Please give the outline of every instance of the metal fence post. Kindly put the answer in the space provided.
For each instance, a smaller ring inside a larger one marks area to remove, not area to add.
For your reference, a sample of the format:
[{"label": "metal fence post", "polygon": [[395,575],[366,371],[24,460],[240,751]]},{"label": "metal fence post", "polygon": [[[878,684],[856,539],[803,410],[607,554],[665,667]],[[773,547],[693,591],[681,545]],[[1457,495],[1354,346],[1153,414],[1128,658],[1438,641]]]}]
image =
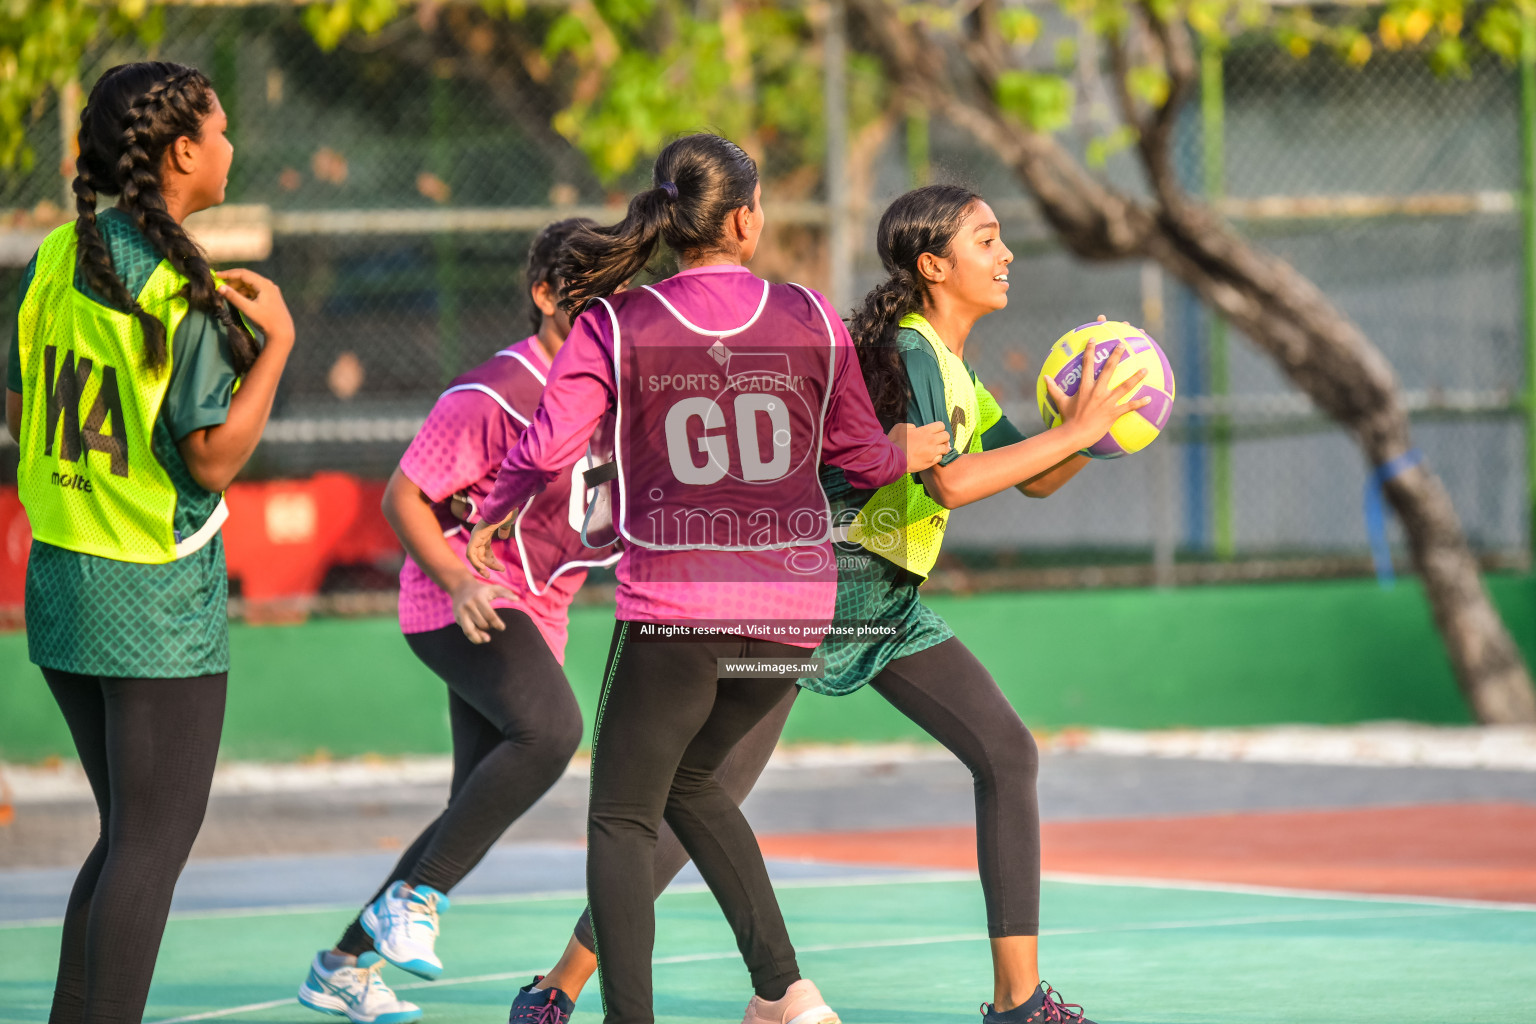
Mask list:
[{"label": "metal fence post", "polygon": [[848,311],[853,300],[853,239],[849,206],[850,198],[847,149],[848,133],[846,66],[846,12],[843,0],[829,0],[823,45],[825,94],[824,98],[826,195],[828,207],[828,295],[835,309],[841,313]]},{"label": "metal fence post", "polygon": [[1536,560],[1536,12],[1527,3],[1522,9],[1521,87],[1521,123],[1524,333],[1526,360],[1526,378],[1525,397],[1528,499],[1528,527],[1527,550]]},{"label": "metal fence post", "polygon": [[[1206,41],[1201,51],[1201,104],[1203,149],[1204,191],[1208,202],[1215,206],[1224,197],[1224,113],[1223,49],[1218,45]],[[1218,405],[1212,420],[1212,488],[1214,551],[1219,560],[1231,560],[1235,553],[1233,519],[1230,421],[1226,409]],[[1219,313],[1212,309],[1208,318],[1209,394],[1223,398],[1229,392],[1227,325]]]},{"label": "metal fence post", "polygon": [[65,210],[75,210],[75,198],[73,187],[76,170],[79,120],[83,105],[82,87],[78,76],[71,76],[58,91],[58,113],[60,136],[60,150],[61,202]]},{"label": "metal fence post", "polygon": [[[1177,473],[1171,439],[1164,437],[1152,445],[1151,521],[1153,525],[1153,557],[1155,586],[1165,588],[1176,584],[1175,562],[1177,541],[1174,500]],[[1163,336],[1165,321],[1164,279],[1160,265],[1150,260],[1141,264],[1140,279],[1142,328],[1155,338]]]},{"label": "metal fence post", "polygon": [[[445,385],[461,371],[459,310],[459,296],[460,286],[456,239],[448,233],[438,233],[434,238],[434,247],[438,317],[438,352],[440,383]],[[451,77],[452,65],[441,61],[432,74],[430,99],[433,171],[445,182],[450,179],[453,147],[449,124],[454,112]]]},{"label": "metal fence post", "polygon": [[916,188],[928,185],[931,179],[931,155],[930,118],[926,110],[916,109],[906,117],[906,151],[909,187]]}]

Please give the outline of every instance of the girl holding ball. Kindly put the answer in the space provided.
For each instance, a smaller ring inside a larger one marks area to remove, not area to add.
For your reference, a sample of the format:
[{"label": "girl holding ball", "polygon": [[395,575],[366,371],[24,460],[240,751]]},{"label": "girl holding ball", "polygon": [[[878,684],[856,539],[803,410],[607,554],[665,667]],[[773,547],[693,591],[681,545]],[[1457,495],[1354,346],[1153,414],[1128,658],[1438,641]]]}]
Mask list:
[{"label": "girl holding ball", "polygon": [[[1029,497],[1048,497],[1080,471],[1088,459],[1082,451],[1103,436],[1118,418],[1148,403],[1133,396],[1144,370],[1113,389],[1108,385],[1123,354],[1117,346],[1098,376],[1088,375],[1071,398],[1049,379],[1046,386],[1063,417],[1062,425],[1025,440],[964,360],[966,342],[977,320],[1008,305],[1010,251],[1002,240],[997,216],[981,197],[955,185],[934,185],[908,192],[889,206],[878,227],[878,252],[889,277],[869,293],[849,323],[873,403],[882,422],[922,416],[948,425],[954,446],[936,465],[873,491],[852,486],[835,467],[824,467],[822,478],[837,517],[849,525],[841,548],[836,625],[850,627],[875,622],[900,626],[894,638],[823,644],[824,677],[800,680],[805,688],[836,697],[868,685],[957,756],[974,774],[979,862],[995,973],[992,1001],[982,1006],[985,1024],[1086,1023],[1081,1007],[1064,1003],[1040,977],[1038,965],[1040,838],[1036,789],[1038,758],[1033,737],[986,669],[920,597],[919,588],[936,562],[950,511],[1013,487]],[[1091,345],[1083,365],[1095,365]]]}]

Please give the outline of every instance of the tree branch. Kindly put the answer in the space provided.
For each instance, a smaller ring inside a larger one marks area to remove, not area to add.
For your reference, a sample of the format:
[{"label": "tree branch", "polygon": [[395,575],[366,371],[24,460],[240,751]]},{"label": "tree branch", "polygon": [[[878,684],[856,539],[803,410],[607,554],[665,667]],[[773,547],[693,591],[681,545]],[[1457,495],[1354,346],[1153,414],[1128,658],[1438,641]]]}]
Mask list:
[{"label": "tree branch", "polygon": [[1147,152],[1158,159],[1149,161],[1165,168],[1171,163],[1168,158],[1169,144],[1179,112],[1198,82],[1199,67],[1188,29],[1181,20],[1176,24],[1165,21],[1158,15],[1151,0],[1142,0],[1140,7],[1142,17],[1156,38],[1164,67],[1169,77],[1169,92],[1164,102],[1155,109],[1148,130],[1142,138]]}]

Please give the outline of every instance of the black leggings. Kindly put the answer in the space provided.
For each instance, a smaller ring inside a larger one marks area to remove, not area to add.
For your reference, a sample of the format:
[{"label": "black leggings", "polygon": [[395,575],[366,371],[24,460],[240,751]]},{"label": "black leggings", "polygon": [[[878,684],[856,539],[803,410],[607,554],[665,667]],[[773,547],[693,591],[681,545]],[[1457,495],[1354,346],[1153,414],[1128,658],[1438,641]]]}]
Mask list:
[{"label": "black leggings", "polygon": [[[973,773],[980,872],[991,937],[1038,934],[1040,896],[1040,836],[1036,790],[1038,754],[1034,739],[988,672],[957,637],[893,662],[869,685],[954,754]],[[751,790],[772,755],[797,693],[793,689],[739,742],[715,773],[721,787],[739,805]],[[664,828],[657,844],[652,891],[658,896],[688,861],[687,855],[670,831]],[[589,910],[578,921],[574,936],[588,950],[593,949]]]},{"label": "black leggings", "polygon": [[[579,708],[561,667],[531,619],[517,609],[498,609],[506,630],[492,631],[489,643],[472,644],[457,625],[405,637],[414,654],[447,684],[454,767],[447,807],[408,847],[379,892],[399,880],[448,892],[480,862],[499,837],[559,779],[580,743],[583,727]],[[355,918],[336,947],[355,956],[373,949],[372,941]]]},{"label": "black leggings", "polygon": [[972,772],[974,788],[979,869],[991,938],[1038,935],[1040,894],[1040,833],[1036,784],[1039,762],[1035,740],[987,670],[957,637],[892,662],[869,684],[892,705],[950,751]]},{"label": "black leggings", "polygon": [[[791,687],[772,708],[730,751],[714,773],[721,787],[732,801],[739,806],[749,794],[771,757],[799,691],[798,687]],[[658,897],[689,861],[688,854],[669,825],[664,821],[659,829],[653,868],[653,893]],[[591,927],[590,910],[586,908],[581,915],[574,931],[574,937],[588,951],[595,949]]]},{"label": "black leggings", "polygon": [[684,641],[649,641],[641,635],[642,623],[617,622],[594,731],[588,825],[587,878],[606,1024],[649,1024],[653,1019],[651,962],[655,933],[653,878],[658,829],[664,817],[708,883],[730,924],[758,996],[777,999],[799,976],[794,952],[752,829],[714,774],[733,747],[784,699],[795,683],[773,679],[719,679],[718,657],[805,657],[810,652],[772,642],[738,637]]},{"label": "black leggings", "polygon": [[98,677],[42,668],[42,672],[66,720],[99,811],[102,833],[76,878],[65,912],[59,968],[49,1024],[137,1024],[142,1017],[174,889],[203,821],[220,740],[225,706],[227,674],[171,679]]}]

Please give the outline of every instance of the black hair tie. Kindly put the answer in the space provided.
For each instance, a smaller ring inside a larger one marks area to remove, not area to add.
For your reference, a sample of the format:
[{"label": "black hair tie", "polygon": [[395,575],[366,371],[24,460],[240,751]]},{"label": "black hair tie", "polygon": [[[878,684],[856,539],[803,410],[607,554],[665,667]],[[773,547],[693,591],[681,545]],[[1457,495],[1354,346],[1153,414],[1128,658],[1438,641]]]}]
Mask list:
[{"label": "black hair tie", "polygon": [[674,202],[679,198],[679,192],[676,184],[670,181],[661,183],[660,188],[666,192]]}]

